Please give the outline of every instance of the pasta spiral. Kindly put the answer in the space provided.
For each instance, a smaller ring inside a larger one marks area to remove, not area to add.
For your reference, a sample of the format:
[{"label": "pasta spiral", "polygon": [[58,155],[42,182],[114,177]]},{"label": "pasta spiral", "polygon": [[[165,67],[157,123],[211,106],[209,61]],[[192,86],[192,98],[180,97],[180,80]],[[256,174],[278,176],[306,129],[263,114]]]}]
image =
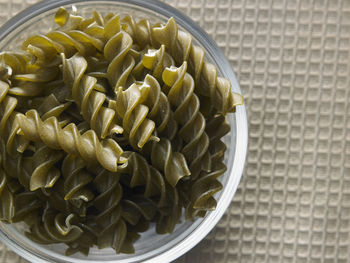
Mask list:
[{"label": "pasta spiral", "polygon": [[226,167],[223,163],[219,162],[213,162],[211,172],[203,172],[195,182],[192,182],[189,190],[191,193],[189,198],[191,202],[187,207],[185,217],[188,219],[192,219],[197,216],[203,217],[207,211],[215,210],[216,206],[216,201],[213,195],[222,189],[222,184],[216,179],[220,176],[226,171]]},{"label": "pasta spiral", "polygon": [[107,96],[105,94],[95,90],[95,86],[97,81],[94,77],[84,75],[87,68],[87,62],[83,56],[76,55],[67,60],[63,53],[62,55],[63,67],[62,65],[63,76],[66,86],[72,90],[72,97],[80,109],[85,120],[90,122],[91,128],[96,131],[97,135],[103,139],[115,133],[122,133],[123,129],[116,124],[115,116],[115,112],[113,109],[103,106]]},{"label": "pasta spiral", "polygon": [[7,93],[17,98],[24,97],[29,97],[40,96],[45,93],[47,89],[56,84],[56,80],[55,79],[58,75],[58,68],[49,66],[50,67],[40,68],[30,64],[34,57],[25,53],[13,52],[2,52],[0,55],[0,68],[2,68],[3,74],[1,79],[11,85],[11,86]]},{"label": "pasta spiral", "polygon": [[[34,145],[35,150],[34,154],[30,158],[30,169],[31,173],[29,183],[29,188],[32,192],[40,188],[49,188],[53,186],[60,176],[61,174],[60,170],[53,166],[56,164],[63,158],[63,152],[51,149],[45,145],[40,143]],[[43,100],[41,104],[38,108],[38,112],[40,113],[42,119],[45,120],[50,117],[55,116],[53,117],[59,118],[62,113],[70,106],[70,103],[61,104],[53,94],[51,94]],[[63,119],[60,123],[60,125],[65,125],[67,121]],[[28,171],[23,171],[20,173],[17,170],[17,174],[20,174]]]},{"label": "pasta spiral", "polygon": [[209,150],[214,158],[217,160],[221,160],[224,156],[226,150],[226,146],[221,140],[226,134],[230,132],[230,127],[228,123],[226,121],[224,116],[220,115],[217,115],[212,117],[212,118],[208,120],[206,130],[208,134],[210,139],[210,143]]},{"label": "pasta spiral", "polygon": [[72,56],[77,52],[82,55],[87,56],[93,55],[97,52],[102,52],[106,43],[106,39],[114,35],[119,26],[119,15],[102,17],[100,13],[94,12],[94,18],[86,19],[75,14],[70,14],[65,8],[60,8],[55,17],[55,21],[59,26],[57,29],[46,34],[35,35],[27,39],[22,45],[22,49],[26,50],[34,56],[38,65],[45,65],[49,64],[56,65],[59,63],[59,59],[56,55],[63,53],[68,57]]},{"label": "pasta spiral", "polygon": [[143,147],[147,141],[152,140],[158,141],[159,140],[155,135],[154,137],[155,123],[146,117],[149,111],[148,107],[142,104],[142,103],[146,98],[150,88],[149,86],[144,84],[140,85],[136,84],[133,84],[124,91],[121,86],[116,93],[116,99],[114,107],[117,114],[122,120],[124,132],[126,136],[128,136],[131,146],[135,149],[139,149]]},{"label": "pasta spiral", "polygon": [[127,161],[120,157],[123,152],[121,148],[114,140],[110,139],[99,141],[99,140],[96,134],[93,130],[89,130],[83,134],[80,134],[76,125],[72,123],[62,128],[60,126],[56,117],[51,117],[44,121],[43,122],[36,110],[29,110],[25,115],[21,113],[17,114],[18,123],[23,133],[24,137],[32,141],[41,142],[41,141],[53,149],[61,149],[70,154],[81,156],[86,162],[99,163],[108,170],[113,171],[117,171],[118,163]]},{"label": "pasta spiral", "polygon": [[155,219],[156,223],[156,229],[157,233],[161,234],[172,233],[175,227],[179,222],[182,214],[182,206],[177,188],[175,188],[169,185],[168,184],[166,188],[167,198],[167,206],[162,209],[159,210],[157,214]]},{"label": "pasta spiral", "polygon": [[138,46],[140,49],[144,49],[147,45],[149,45],[153,46],[151,34],[151,25],[149,21],[145,19],[142,19],[137,22],[135,20],[132,16],[128,15],[126,15],[121,21],[122,26],[125,31],[129,34]]},{"label": "pasta spiral", "polygon": [[86,164],[83,160],[76,156],[71,155],[67,155],[64,159],[62,165],[62,174],[65,179],[64,184],[64,194],[65,192],[64,199],[67,200],[74,200],[88,202],[94,198],[94,194],[90,189],[86,187],[93,179],[92,175],[85,169]]},{"label": "pasta spiral", "polygon": [[8,93],[13,96],[20,97],[27,97],[42,96],[47,90],[51,86],[57,85],[54,79],[58,76],[58,67],[49,67],[44,69],[38,70],[32,70],[28,69],[24,74],[16,74],[11,77],[11,87]]},{"label": "pasta spiral", "polygon": [[131,188],[140,186],[144,186],[144,196],[150,198],[155,197],[159,200],[155,203],[157,203],[158,207],[165,207],[167,198],[166,195],[166,184],[164,178],[160,172],[152,166],[148,164],[147,160],[140,154],[135,152],[125,151],[123,154],[124,157],[128,159],[128,163],[124,166],[119,169],[118,172],[122,173],[123,182],[124,182]]},{"label": "pasta spiral", "polygon": [[68,246],[67,250],[65,252],[66,255],[69,256],[75,253],[80,252],[86,256],[88,256],[89,251],[91,247],[93,247],[95,243],[96,245],[97,239],[97,234],[98,234],[89,224],[89,222],[83,222],[85,223],[80,223],[79,226],[83,231],[82,235],[80,235],[80,237],[74,241],[67,244]]},{"label": "pasta spiral", "polygon": [[199,99],[194,93],[194,83],[193,79],[186,71],[188,63],[184,62],[181,67],[177,68],[176,67],[166,68],[163,73],[163,81],[168,87],[168,98],[171,105],[175,108],[174,115],[175,120],[182,126],[179,131],[179,135],[186,144],[183,147],[182,152],[190,164],[191,178],[195,180],[202,168],[202,158],[205,156],[209,146],[209,138],[205,131],[205,127],[206,123],[205,119],[199,110]]},{"label": "pasta spiral", "polygon": [[241,95],[231,92],[231,85],[230,81],[224,78],[218,77],[217,69],[214,65],[209,63],[204,60],[204,50],[200,47],[193,44],[192,37],[189,33],[179,30],[176,22],[174,18],[170,18],[165,26],[156,26],[152,28],[152,37],[159,43],[165,45],[168,49],[171,55],[175,58],[178,65],[182,63],[182,61],[187,61],[189,66],[189,72],[194,78],[196,85],[196,92],[202,96],[209,97],[213,106],[220,113],[225,114],[228,112],[234,112],[237,105],[241,105],[243,103],[243,99]]},{"label": "pasta spiral", "polygon": [[178,130],[177,123],[174,119],[173,112],[171,111],[170,104],[167,97],[161,90],[161,88],[158,82],[155,78],[148,74],[147,74],[143,82],[145,85],[149,86],[149,91],[144,102],[141,102],[149,108],[148,118],[155,122],[157,134],[161,137],[165,137],[171,140],[174,138],[177,131]]},{"label": "pasta spiral", "polygon": [[151,149],[151,161],[152,165],[160,171],[163,172],[168,183],[174,188],[181,178],[190,176],[191,173],[187,166],[187,163],[185,159],[184,155],[178,152],[173,152],[171,144],[169,140],[162,137],[159,142],[152,144]]},{"label": "pasta spiral", "polygon": [[109,63],[107,70],[107,75],[109,82],[111,86],[115,91],[120,87],[125,87],[129,85],[130,75],[132,70],[135,65],[135,61],[133,57],[128,53],[131,48],[133,41],[132,39],[126,32],[120,31],[109,39],[104,48],[103,52],[105,57]]},{"label": "pasta spiral", "polygon": [[68,243],[74,241],[79,238],[82,234],[82,230],[77,224],[77,216],[74,214],[70,214],[67,216],[62,213],[58,213],[56,210],[46,207],[43,213],[42,217],[42,221],[39,221],[30,228],[30,232],[25,233],[27,237],[36,242],[42,244],[48,244],[64,242]]},{"label": "pasta spiral", "polygon": [[7,153],[5,144],[3,140],[0,140],[1,160],[1,169],[3,169],[5,173],[7,181],[17,180],[18,178],[18,183],[20,187],[28,191],[30,187],[30,180],[32,172],[32,157],[27,157],[22,154],[18,153],[13,157]]},{"label": "pasta spiral", "polygon": [[[120,184],[118,174],[112,173],[105,170],[101,170],[96,177],[93,182],[96,187],[98,194],[93,202],[94,206],[98,212],[94,220],[97,224],[97,229],[102,228],[97,235],[97,244],[99,248],[110,247],[116,250],[117,253],[133,253],[134,249],[132,243],[140,236],[135,232],[131,231],[127,226],[126,222],[132,225],[138,225],[142,216],[148,220],[152,219],[155,213],[155,208],[143,197],[123,199],[123,189]],[[129,168],[124,167],[119,169],[117,173],[122,173],[128,170]],[[134,161],[130,160],[131,164]]]},{"label": "pasta spiral", "polygon": [[23,191],[23,192],[17,194],[14,199],[14,203],[15,207],[14,211],[14,215],[12,219],[12,222],[16,222],[25,221],[27,225],[31,226],[35,224],[37,220],[37,215],[42,213],[43,208],[44,206],[44,202],[37,198],[37,194],[34,192],[27,191]]},{"label": "pasta spiral", "polygon": [[35,191],[39,199],[43,201],[53,209],[57,211],[66,215],[73,213],[81,217],[86,217],[86,212],[88,205],[84,202],[80,200],[73,199],[67,200],[64,199],[65,194],[64,183],[64,178],[61,176],[54,185],[53,187],[49,188],[42,188],[39,190]]},{"label": "pasta spiral", "polygon": [[[133,135],[137,138],[144,136],[146,139],[138,139],[137,147],[142,148],[148,139],[153,131],[155,124],[150,118],[156,121],[159,125],[157,128],[160,134],[168,126],[169,133],[172,133],[169,138],[174,137],[173,131],[176,130],[176,124],[172,118],[170,123],[170,106],[166,97],[160,90],[157,80],[149,75],[147,75],[144,81],[141,85],[134,84],[124,91],[120,88],[117,94],[116,104],[116,110],[123,120],[123,127],[128,134],[131,145],[135,146]],[[151,159],[154,166],[164,173],[167,180],[174,187],[182,177],[190,175],[184,156],[180,153],[172,151],[172,147],[169,140],[162,139],[158,142],[153,144],[151,154],[155,157]],[[152,128],[144,128],[147,124]],[[150,109],[147,105],[152,106]]]},{"label": "pasta spiral", "polygon": [[127,225],[122,218],[122,207],[120,203],[123,195],[123,190],[119,182],[119,177],[117,174],[109,172],[105,170],[100,170],[93,182],[97,190],[98,194],[94,200],[93,203],[98,213],[94,220],[98,224],[97,229],[99,229],[97,236],[97,244],[99,248],[111,247],[118,253],[122,252],[127,253],[132,245],[134,239],[128,237]]},{"label": "pasta spiral", "polygon": [[163,70],[167,67],[175,66],[175,62],[173,58],[166,52],[165,47],[166,46],[162,45],[161,46],[158,50],[156,49],[149,49],[148,52],[143,56],[143,66],[152,71],[152,75],[157,79],[159,83],[163,83],[162,76]]},{"label": "pasta spiral", "polygon": [[12,222],[12,219],[14,215],[14,197],[12,192],[8,189],[7,182],[8,181],[6,177],[5,171],[2,169],[0,169],[0,198],[1,196],[0,203],[0,219],[8,223]]},{"label": "pasta spiral", "polygon": [[[18,99],[9,95],[17,96],[38,95],[35,90],[36,86],[32,86],[29,84],[38,82],[41,83],[51,81],[55,74],[45,71],[26,74],[21,74],[26,72],[26,68],[25,64],[29,59],[26,55],[19,53],[1,53],[0,58],[4,63],[8,63],[10,66],[5,67],[6,72],[5,79],[0,82],[0,134],[2,139],[6,141],[6,147],[8,152],[13,156],[15,156],[17,152],[22,152],[28,147],[28,141],[22,137],[17,135],[19,127],[15,117],[17,113],[15,110],[18,104]],[[22,81],[26,87],[16,87],[17,81]],[[42,76],[48,74],[49,78]],[[63,108],[68,107],[67,103]],[[11,83],[11,89],[8,83]]]},{"label": "pasta spiral", "polygon": [[59,29],[50,32],[44,35],[42,34],[32,36],[27,39],[22,45],[22,49],[26,50],[35,56],[39,65],[43,64],[46,65],[49,63],[53,65],[57,65],[59,60],[58,54],[64,53],[67,57],[71,57],[77,52],[82,55],[87,56],[92,55],[96,53],[96,51],[102,51],[104,47],[104,42],[97,38],[83,31],[75,29],[64,30],[64,28],[57,28]]},{"label": "pasta spiral", "polygon": [[230,126],[225,122],[225,117],[221,115],[211,117],[207,124],[206,130],[210,139],[209,151],[211,155],[211,172],[207,173],[203,172],[199,177],[197,181],[191,183],[190,192],[191,192],[190,201],[186,209],[186,218],[192,219],[197,216],[203,217],[208,210],[214,210],[216,207],[216,199],[212,196],[223,188],[222,184],[217,179],[226,171],[226,167],[223,161],[224,155],[226,148],[225,144],[220,139],[229,132]]},{"label": "pasta spiral", "polygon": [[144,228],[148,229],[149,222],[153,220],[156,214],[157,210],[156,204],[152,200],[141,195],[134,194],[134,195],[123,199],[121,202],[123,211],[122,214],[123,219],[131,225],[130,231],[135,230],[138,232],[143,232]]},{"label": "pasta spiral", "polygon": [[11,52],[1,52],[0,55],[0,64],[2,69],[1,71],[2,73],[1,80],[6,81],[8,81],[13,75],[25,73],[28,66],[27,65],[28,62],[31,61],[32,57],[30,54],[27,54],[23,52],[17,52],[13,51]]},{"label": "pasta spiral", "polygon": [[6,82],[0,80],[0,133],[1,139],[5,141],[7,151],[10,155],[15,156],[17,151],[22,152],[26,149],[28,145],[28,141],[21,137],[16,135],[19,128],[19,124],[15,121],[15,117],[17,113],[15,109],[17,105],[17,99],[13,97],[8,96],[9,86]]},{"label": "pasta spiral", "polygon": [[134,152],[124,152],[124,155],[128,155],[128,164],[123,168],[119,169],[119,172],[123,173],[123,178],[127,175],[124,173],[131,174],[131,177],[127,181],[127,185],[133,188],[143,186],[144,195],[146,198],[150,198],[155,201],[159,210],[155,219],[157,232],[164,233],[171,231],[181,216],[181,207],[178,198],[177,190],[167,183],[157,169],[147,163],[146,159],[141,156],[141,155]]},{"label": "pasta spiral", "polygon": [[56,163],[62,159],[63,155],[62,151],[56,151],[49,148],[45,145],[43,145],[37,149],[32,158],[33,171],[31,175],[30,182],[30,191],[34,191],[40,188],[48,188],[52,187],[61,175],[60,171],[54,166]]}]

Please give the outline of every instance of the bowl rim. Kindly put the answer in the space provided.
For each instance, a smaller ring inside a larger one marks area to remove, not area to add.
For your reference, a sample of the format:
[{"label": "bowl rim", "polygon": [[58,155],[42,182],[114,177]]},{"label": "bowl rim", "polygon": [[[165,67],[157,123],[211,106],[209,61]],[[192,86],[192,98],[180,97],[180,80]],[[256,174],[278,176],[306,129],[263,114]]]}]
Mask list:
[{"label": "bowl rim", "polygon": [[[231,81],[233,91],[242,94],[241,90],[236,77],[229,62],[214,40],[198,25],[190,18],[175,8],[165,3],[155,0],[58,0],[52,1],[48,0],[44,0],[33,5],[20,12],[0,27],[0,40],[6,37],[19,26],[36,16],[61,6],[81,3],[98,2],[118,2],[134,5],[151,10],[169,18],[174,17],[178,24],[191,33],[206,50],[214,60],[222,74]],[[218,201],[216,210],[208,214],[193,231],[193,232],[168,250],[161,253],[152,258],[145,261],[154,263],[159,262],[172,261],[184,254],[196,245],[213,229],[225,212],[230,204],[232,199],[236,192],[243,173],[247,153],[248,141],[248,125],[245,104],[236,108],[235,119],[235,136],[231,136],[231,146],[235,139],[235,146],[234,157],[231,171],[229,171],[227,184],[223,188],[221,196]],[[0,229],[0,238],[8,247],[23,257],[34,262],[47,262],[46,260],[33,253],[15,242],[2,231]],[[197,235],[192,234],[197,231]]]}]

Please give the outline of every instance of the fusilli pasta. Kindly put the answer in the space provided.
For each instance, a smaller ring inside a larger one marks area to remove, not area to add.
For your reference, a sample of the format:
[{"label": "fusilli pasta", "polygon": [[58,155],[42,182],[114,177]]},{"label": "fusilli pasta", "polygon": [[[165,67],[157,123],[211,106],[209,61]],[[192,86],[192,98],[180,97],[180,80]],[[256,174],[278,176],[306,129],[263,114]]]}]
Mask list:
[{"label": "fusilli pasta", "polygon": [[93,12],[91,17],[79,16],[76,7],[70,12],[60,7],[54,17],[57,27],[47,33],[34,35],[23,42],[21,51],[0,52],[0,220],[8,223],[25,222],[28,227],[24,235],[40,244],[65,243],[67,256],[78,252],[88,255],[90,248],[95,245],[99,248],[112,248],[117,253],[135,253],[134,242],[153,224],[158,234],[172,233],[184,215],[189,220],[205,216],[207,211],[214,210],[216,206],[215,194],[223,188],[219,178],[226,170],[224,159],[226,147],[221,138],[231,130],[225,119],[226,113],[235,111],[235,107],[244,102],[240,95],[231,92],[230,82],[218,76],[218,71],[215,66],[205,61],[204,51],[192,43],[192,35],[178,29],[176,22],[171,17],[166,25],[152,23],[146,19],[136,20],[129,15]]}]

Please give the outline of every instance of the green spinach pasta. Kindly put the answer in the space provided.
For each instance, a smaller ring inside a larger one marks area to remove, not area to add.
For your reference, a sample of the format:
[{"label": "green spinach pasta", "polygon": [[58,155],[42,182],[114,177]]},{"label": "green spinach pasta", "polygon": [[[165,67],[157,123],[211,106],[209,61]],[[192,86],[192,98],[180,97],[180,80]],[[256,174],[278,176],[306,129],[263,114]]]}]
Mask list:
[{"label": "green spinach pasta", "polygon": [[226,114],[235,112],[236,106],[243,104],[243,98],[238,94],[232,93],[230,81],[219,76],[216,67],[206,61],[204,51],[193,43],[191,34],[179,30],[173,17],[165,24],[153,24],[146,19],[136,20],[130,15],[92,13],[91,17],[85,18],[77,14],[75,7],[71,13],[61,7],[54,17],[57,27],[45,34],[34,35],[25,40],[20,51],[4,51],[0,53],[0,218],[5,223],[26,222],[27,228],[25,235],[32,240],[43,245],[48,244],[63,243],[67,245],[66,255],[81,252],[87,256],[91,247],[112,248],[118,253],[135,253],[134,244],[140,236],[152,226],[158,234],[172,233],[182,218],[189,220],[204,216],[216,207],[215,194],[223,188],[219,179],[226,171],[224,160],[226,147],[221,139],[231,130],[225,119]]}]

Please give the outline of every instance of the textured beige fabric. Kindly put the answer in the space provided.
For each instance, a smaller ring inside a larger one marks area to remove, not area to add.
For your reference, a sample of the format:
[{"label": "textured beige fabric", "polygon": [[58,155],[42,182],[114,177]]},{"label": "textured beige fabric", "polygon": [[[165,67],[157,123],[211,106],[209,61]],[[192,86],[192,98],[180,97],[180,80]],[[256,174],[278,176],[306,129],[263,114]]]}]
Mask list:
[{"label": "textured beige fabric", "polygon": [[[178,263],[247,262],[350,262],[350,78],[350,0],[344,0],[187,0],[165,1],[178,8],[200,24],[217,42],[229,59],[237,75],[246,99],[250,130],[249,152],[245,172],[238,191],[228,211],[214,230],[203,242],[177,261]],[[37,0],[0,0],[0,24],[10,17]],[[0,262],[20,262],[20,258],[1,245],[0,252]]]}]

